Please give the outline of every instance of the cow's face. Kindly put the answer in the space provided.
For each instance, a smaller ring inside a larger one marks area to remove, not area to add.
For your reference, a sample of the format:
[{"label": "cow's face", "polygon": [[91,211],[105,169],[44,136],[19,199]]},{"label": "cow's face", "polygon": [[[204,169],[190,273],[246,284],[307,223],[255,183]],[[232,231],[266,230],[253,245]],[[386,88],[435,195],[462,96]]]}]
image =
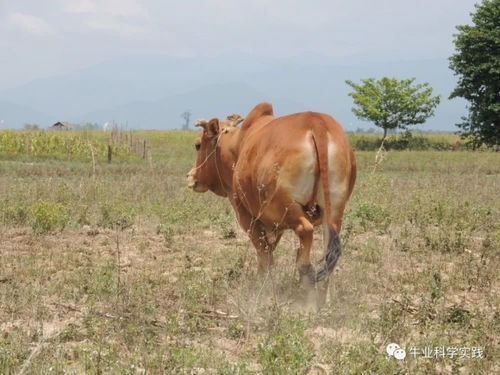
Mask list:
[{"label": "cow's face", "polygon": [[209,121],[199,120],[195,125],[204,128],[202,130],[196,139],[194,144],[197,154],[195,165],[187,175],[187,186],[197,192],[205,192],[210,189],[215,192],[219,190],[220,180],[219,176],[217,175],[216,156],[216,150],[219,133],[219,120],[215,118]]}]

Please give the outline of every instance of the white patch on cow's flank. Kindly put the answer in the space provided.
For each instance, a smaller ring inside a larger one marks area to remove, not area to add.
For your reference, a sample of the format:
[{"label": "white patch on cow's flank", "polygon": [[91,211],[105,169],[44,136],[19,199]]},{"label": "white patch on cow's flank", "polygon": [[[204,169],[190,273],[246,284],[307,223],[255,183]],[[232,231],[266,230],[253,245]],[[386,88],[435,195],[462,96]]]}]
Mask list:
[{"label": "white patch on cow's flank", "polygon": [[315,175],[315,167],[317,163],[316,158],[311,139],[310,132],[305,136],[303,152],[300,156],[300,169],[299,173],[296,173],[292,182],[293,184],[290,192],[294,200],[302,205],[308,204],[313,194]]}]

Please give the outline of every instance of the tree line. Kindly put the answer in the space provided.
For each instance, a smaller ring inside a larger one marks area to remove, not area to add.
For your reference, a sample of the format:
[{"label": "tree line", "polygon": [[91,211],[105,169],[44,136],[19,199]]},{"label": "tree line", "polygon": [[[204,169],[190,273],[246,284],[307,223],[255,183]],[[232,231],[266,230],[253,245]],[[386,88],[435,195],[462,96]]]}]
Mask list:
[{"label": "tree line", "polygon": [[[500,0],[483,0],[480,4],[476,4],[476,10],[471,15],[473,24],[457,26],[458,33],[454,35],[455,53],[450,58],[450,67],[458,77],[458,84],[449,98],[462,97],[468,101],[468,115],[458,124],[459,134],[474,148],[484,145],[500,149]],[[362,120],[369,121],[383,129],[382,144],[390,130],[401,129],[409,133],[409,126],[424,123],[434,112],[440,101],[440,97],[432,95],[432,89],[428,83],[416,84],[415,78],[400,80],[393,78],[384,77],[378,80],[371,78],[363,79],[358,84],[347,79],[346,83],[354,90],[348,94],[353,98],[354,106],[352,110],[355,116]]]}]

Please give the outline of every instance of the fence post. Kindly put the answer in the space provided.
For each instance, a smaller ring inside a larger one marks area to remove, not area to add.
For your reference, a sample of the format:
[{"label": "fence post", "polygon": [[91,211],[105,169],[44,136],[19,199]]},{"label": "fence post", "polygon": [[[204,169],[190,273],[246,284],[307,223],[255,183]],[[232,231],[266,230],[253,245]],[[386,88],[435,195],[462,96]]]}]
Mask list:
[{"label": "fence post", "polygon": [[112,159],[112,147],[109,143],[108,145],[108,163],[111,163]]},{"label": "fence post", "polygon": [[152,157],[151,146],[150,147],[150,142],[148,142],[148,144],[147,155],[150,168],[151,169],[153,169]]}]

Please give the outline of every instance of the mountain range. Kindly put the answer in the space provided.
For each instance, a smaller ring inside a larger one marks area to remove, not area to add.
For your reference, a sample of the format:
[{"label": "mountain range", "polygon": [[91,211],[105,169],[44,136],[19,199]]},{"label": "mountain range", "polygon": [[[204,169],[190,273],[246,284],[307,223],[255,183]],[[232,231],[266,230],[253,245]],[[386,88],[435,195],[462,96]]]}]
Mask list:
[{"label": "mountain range", "polygon": [[460,100],[448,100],[449,93],[455,88],[456,80],[448,66],[447,59],[379,61],[353,57],[341,58],[307,55],[290,58],[273,59],[244,56],[225,56],[210,58],[174,58],[158,55],[135,55],[100,63],[78,71],[35,80],[16,87],[0,89],[0,128],[20,128],[26,123],[36,123],[45,128],[56,121],[103,123],[113,121],[130,129],[173,129],[182,127],[181,113],[188,110],[192,113],[192,121],[198,118],[222,117],[232,113],[246,114],[257,102],[266,101],[273,103],[275,114],[282,115],[305,110],[311,110],[329,113],[339,120],[347,130],[374,126],[356,119],[351,111],[352,99],[347,95],[350,89],[345,83],[347,79],[358,81],[363,78],[385,76],[401,78],[415,77],[417,82],[429,82],[436,93],[441,95],[441,103],[434,116],[418,128],[424,130],[455,130],[454,126],[466,112],[465,102]]}]

